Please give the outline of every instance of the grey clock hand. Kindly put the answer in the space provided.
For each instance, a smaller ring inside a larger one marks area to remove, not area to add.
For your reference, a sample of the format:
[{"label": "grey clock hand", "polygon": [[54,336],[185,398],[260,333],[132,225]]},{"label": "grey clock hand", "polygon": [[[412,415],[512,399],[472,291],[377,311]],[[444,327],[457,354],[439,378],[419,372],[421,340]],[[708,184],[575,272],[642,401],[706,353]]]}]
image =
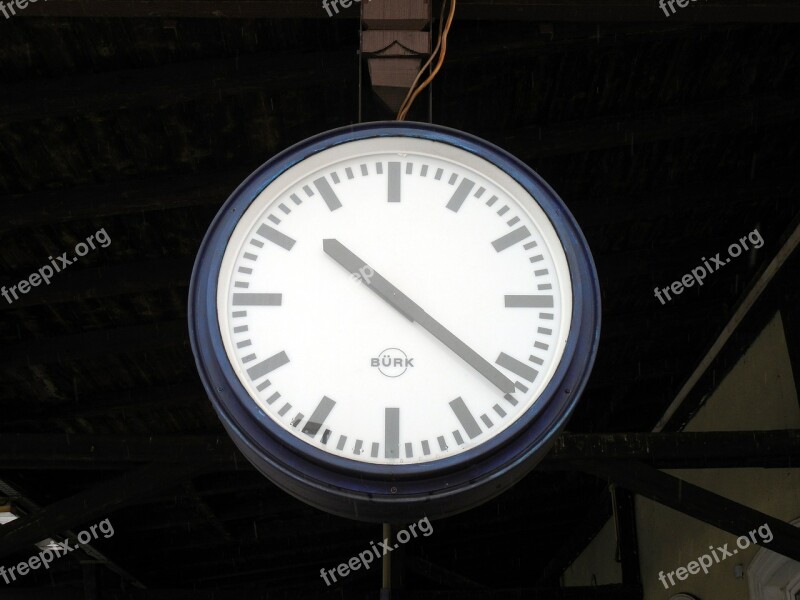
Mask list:
[{"label": "grey clock hand", "polygon": [[515,392],[515,384],[452,333],[366,263],[335,239],[323,239],[323,251],[351,273],[364,273],[368,270],[373,272],[370,276],[361,278],[362,282],[385,301],[411,321],[416,322],[425,329],[503,392],[508,394]]}]

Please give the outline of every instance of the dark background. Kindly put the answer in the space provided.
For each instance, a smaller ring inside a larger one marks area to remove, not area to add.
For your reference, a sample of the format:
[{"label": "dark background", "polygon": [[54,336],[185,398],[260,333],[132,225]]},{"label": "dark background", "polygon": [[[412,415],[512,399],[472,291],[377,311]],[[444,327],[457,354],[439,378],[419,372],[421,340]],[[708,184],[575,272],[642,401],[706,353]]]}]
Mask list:
[{"label": "dark background", "polygon": [[[232,449],[200,385],[188,343],[186,316],[187,287],[196,250],[215,212],[246,175],[277,152],[315,133],[358,121],[358,7],[330,20],[318,2],[54,0],[31,5],[14,18],[0,20],[0,285],[11,286],[103,227],[112,241],[10,305],[0,297],[0,491],[21,514],[38,515],[0,539],[0,563],[11,566],[35,553],[30,540],[64,536],[110,517],[116,535],[95,542],[96,555],[72,553],[46,572],[34,571],[12,587],[24,598],[162,598],[157,590],[176,589],[162,597],[230,598],[312,598],[327,592],[318,569],[336,567],[381,537],[380,527],[336,518],[307,507],[274,487]],[[668,19],[654,2],[460,1],[446,59],[433,88],[433,122],[474,133],[518,155],[547,180],[574,213],[596,258],[603,300],[602,341],[593,375],[568,429],[573,433],[650,432],[743,297],[797,222],[800,154],[800,3],[771,0],[692,3]],[[556,588],[560,573],[612,513],[607,481],[557,466],[551,458],[510,491],[475,511],[433,523],[434,533],[396,551],[396,582],[413,598],[528,598],[532,588]],[[790,259],[666,429],[678,430],[775,311],[782,309],[796,374],[800,333],[798,257]],[[758,227],[765,246],[746,253],[664,306],[652,295]],[[351,574],[331,598],[377,598],[380,570]],[[637,598],[635,580],[617,587],[582,590],[580,598]],[[364,77],[365,114],[380,114]],[[416,118],[427,117],[424,96],[416,107]]]}]

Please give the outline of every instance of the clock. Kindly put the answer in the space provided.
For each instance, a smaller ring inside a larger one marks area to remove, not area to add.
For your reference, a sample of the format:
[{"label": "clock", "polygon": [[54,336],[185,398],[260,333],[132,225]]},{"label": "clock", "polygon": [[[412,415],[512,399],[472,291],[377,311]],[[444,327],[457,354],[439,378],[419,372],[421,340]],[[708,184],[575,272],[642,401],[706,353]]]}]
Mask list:
[{"label": "clock", "polygon": [[543,458],[573,411],[591,370],[599,340],[600,304],[596,271],[584,237],[564,203],[534,171],[505,151],[466,133],[427,124],[384,122],[333,130],[293,146],[259,168],[232,194],[212,223],[198,253],[190,286],[189,321],[192,348],[203,384],[227,433],[252,464],[283,490],[320,509],[359,520],[392,522],[455,514],[489,500],[518,481]]}]

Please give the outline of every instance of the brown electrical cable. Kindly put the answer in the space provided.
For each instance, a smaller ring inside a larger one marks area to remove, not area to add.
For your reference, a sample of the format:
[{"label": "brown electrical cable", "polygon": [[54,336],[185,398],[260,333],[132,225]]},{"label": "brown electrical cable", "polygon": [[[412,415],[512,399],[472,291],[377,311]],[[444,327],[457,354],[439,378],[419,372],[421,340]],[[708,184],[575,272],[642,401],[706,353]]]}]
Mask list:
[{"label": "brown electrical cable", "polygon": [[[436,48],[429,59],[420,71],[406,98],[397,115],[397,120],[404,120],[414,101],[419,95],[430,83],[438,73],[444,61],[447,45],[447,37],[451,27],[455,12],[456,4],[456,0],[451,0],[450,9],[446,24],[441,29],[442,21],[440,18],[440,34]],[[432,61],[438,51],[438,60],[436,65],[432,71],[423,83],[414,89],[414,87],[419,77]],[[445,4],[442,5],[442,15],[444,14]]]}]

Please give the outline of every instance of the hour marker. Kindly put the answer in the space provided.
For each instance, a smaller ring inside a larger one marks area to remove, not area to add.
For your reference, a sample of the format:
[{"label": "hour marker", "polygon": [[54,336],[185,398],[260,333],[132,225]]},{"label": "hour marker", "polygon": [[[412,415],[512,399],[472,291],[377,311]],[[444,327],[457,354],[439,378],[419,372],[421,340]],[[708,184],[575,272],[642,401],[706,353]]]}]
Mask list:
[{"label": "hour marker", "polygon": [[308,197],[312,197],[314,194],[313,190],[307,185],[304,185],[303,188],[304,191]]},{"label": "hour marker", "polygon": [[493,206],[498,199],[498,197],[496,196],[492,196],[486,203],[489,207]]},{"label": "hour marker", "polygon": [[463,438],[458,430],[456,430],[452,432],[452,434],[457,443],[457,444],[461,445],[465,444]]},{"label": "hour marker", "polygon": [[347,436],[341,434],[336,447],[338,451],[340,451],[344,449],[345,443],[346,445]]},{"label": "hour marker", "polygon": [[500,353],[495,363],[530,382],[533,382],[539,372],[505,353]]},{"label": "hour marker", "polygon": [[535,263],[539,262],[543,260],[543,256],[541,255],[535,255],[529,259],[531,263]]},{"label": "hour marker", "polygon": [[497,404],[493,405],[493,410],[501,417],[505,417],[507,413]]},{"label": "hour marker", "polygon": [[293,202],[297,205],[299,205],[303,202],[302,201],[296,194],[291,194],[290,197]]},{"label": "hour marker", "polygon": [[335,172],[331,172],[330,175],[331,179],[333,180],[334,184],[338,184],[340,183],[340,179],[337,173]]},{"label": "hour marker", "polygon": [[551,290],[552,288],[552,284],[548,284],[538,284],[537,286],[538,290],[542,291],[545,290]]},{"label": "hour marker", "polygon": [[249,339],[236,343],[236,347],[240,349],[243,348],[248,347],[252,345],[252,341]]},{"label": "hour marker", "polygon": [[426,177],[427,175],[428,169],[428,165],[422,165],[420,174],[422,177]]},{"label": "hour marker", "polygon": [[233,306],[282,306],[282,294],[278,293],[234,293],[232,302]]},{"label": "hour marker", "polygon": [[430,449],[429,444],[427,440],[424,440],[420,443],[422,444],[423,454],[427,456],[428,455],[430,455]]},{"label": "hour marker", "polygon": [[516,406],[517,404],[517,400],[513,398],[514,397],[509,394],[505,394],[507,395],[504,395],[504,399],[509,402],[512,406]]},{"label": "hour marker", "polygon": [[325,202],[329,210],[333,211],[343,206],[328,182],[324,177],[320,177],[313,182]]},{"label": "hour marker", "polygon": [[496,212],[500,216],[504,215],[507,211],[508,213],[509,208],[508,206],[504,206]]},{"label": "hour marker", "polygon": [[538,277],[540,276],[544,276],[548,274],[548,269],[542,269],[534,271],[534,275]]},{"label": "hour marker", "polygon": [[234,333],[240,333],[247,332],[250,326],[246,325],[241,325],[243,326],[238,326],[233,328]]},{"label": "hour marker", "polygon": [[523,247],[525,250],[529,250],[537,246],[538,245],[536,241],[532,241],[523,245]]},{"label": "hour marker", "polygon": [[270,380],[266,379],[255,388],[259,391],[262,391],[271,385],[271,384]]},{"label": "hour marker", "polygon": [[232,313],[232,317],[235,318],[239,318],[246,317],[247,315],[247,311],[233,311]]},{"label": "hour marker", "polygon": [[544,320],[553,320],[554,316],[552,313],[539,313],[539,317]]},{"label": "hour marker", "polygon": [[375,458],[378,456],[379,450],[379,444],[378,442],[374,442],[372,443],[371,452],[371,457]]},{"label": "hour marker", "polygon": [[443,436],[438,436],[437,439],[439,446],[442,451],[447,451],[448,449],[445,440]]},{"label": "hour marker", "polygon": [[282,203],[279,205],[279,209],[286,214],[289,214],[291,211],[291,209],[286,206],[286,205]]},{"label": "hour marker", "polygon": [[534,363],[539,365],[543,365],[544,361],[540,358],[533,355],[531,355],[528,360]]},{"label": "hour marker", "polygon": [[244,282],[238,281],[234,283],[234,287],[237,288],[241,289],[245,289],[249,288],[249,282]]},{"label": "hour marker", "polygon": [[401,185],[400,162],[388,162],[388,202],[400,202],[401,198]]},{"label": "hour marker", "polygon": [[348,179],[353,179],[354,176],[353,173],[352,169],[349,167],[348,166],[345,170]]},{"label": "hour marker", "polygon": [[362,164],[360,165],[361,173],[364,176],[368,176],[368,169],[366,164]]},{"label": "hour marker", "polygon": [[406,168],[405,170],[406,174],[410,175],[413,174],[413,163],[409,162],[410,163],[406,163]]},{"label": "hour marker", "polygon": [[379,162],[377,162],[376,165],[376,171],[378,175],[383,174],[383,163]]},{"label": "hour marker", "polygon": [[540,326],[537,330],[538,334],[551,335],[552,333],[552,329],[541,327]]},{"label": "hour marker", "polygon": [[466,432],[468,436],[472,439],[480,435],[481,431],[479,426],[469,409],[461,397],[459,397],[454,400],[450,401],[449,404],[459,422]]},{"label": "hour marker", "polygon": [[246,364],[247,363],[251,362],[256,359],[256,354],[251,354],[242,358],[242,363]]},{"label": "hour marker", "polygon": [[354,449],[354,454],[360,454],[362,449],[363,444],[363,440],[356,440],[355,446]]},{"label": "hour marker", "polygon": [[238,272],[245,274],[252,274],[253,270],[253,269],[245,267],[239,267],[238,270]]},{"label": "hour marker", "polygon": [[457,180],[458,176],[456,173],[453,173],[449,179],[448,182],[449,185],[454,185],[456,180]]},{"label": "hour marker", "polygon": [[514,384],[516,388],[524,393],[528,391],[528,387],[524,385],[518,381],[517,380]]},{"label": "hour marker", "polygon": [[305,434],[313,438],[318,432],[324,422],[334,407],[336,402],[324,395],[312,413],[302,431]]},{"label": "hour marker", "polygon": [[293,427],[297,427],[302,420],[303,420],[304,416],[302,413],[298,413],[292,420],[291,422],[291,426]]},{"label": "hour marker", "polygon": [[259,240],[253,239],[251,239],[249,243],[254,246],[258,248],[263,248],[264,244],[264,243]]},{"label": "hour marker", "polygon": [[485,191],[485,187],[481,187],[475,192],[474,196],[477,198],[481,198]]},{"label": "hour marker", "polygon": [[549,349],[549,345],[542,342],[536,342],[534,343],[534,347],[541,350],[546,351]]},{"label": "hour marker", "polygon": [[491,428],[493,426],[493,422],[490,419],[486,414],[479,416],[487,428]]},{"label": "hour marker", "polygon": [[323,433],[322,437],[321,438],[321,444],[326,445],[330,437],[331,433],[332,433],[330,429],[326,429]]},{"label": "hour marker", "polygon": [[474,182],[468,179],[463,179],[447,204],[447,208],[454,212],[458,212],[467,197],[474,186]]},{"label": "hour marker", "polygon": [[552,308],[554,305],[552,295],[505,295],[505,308]]},{"label": "hour marker", "polygon": [[519,217],[514,217],[508,221],[507,224],[510,227],[514,225],[520,221]]},{"label": "hour marker", "polygon": [[279,416],[284,416],[290,409],[291,411],[291,405],[290,403],[286,403],[278,412]]},{"label": "hour marker", "polygon": [[405,443],[405,454],[407,458],[412,458],[413,456],[413,447],[412,443]]},{"label": "hour marker", "polygon": [[280,367],[288,363],[289,359],[285,352],[282,351],[266,359],[247,369],[248,374],[251,380],[255,380]]},{"label": "hour marker", "polygon": [[291,249],[295,243],[295,240],[281,232],[265,224],[261,224],[257,230],[257,234],[279,246],[287,250],[291,250]]},{"label": "hour marker", "polygon": [[434,179],[436,180],[440,180],[442,176],[443,172],[443,169],[439,168],[438,168],[435,174]]},{"label": "hour marker", "polygon": [[269,220],[275,224],[280,224],[280,222],[281,222],[279,218],[273,215],[269,215],[268,218]]},{"label": "hour marker", "polygon": [[393,408],[387,407],[385,410],[385,458],[399,458],[399,408]]},{"label": "hour marker", "polygon": [[248,260],[255,261],[258,259],[257,255],[253,255],[255,254],[245,252],[243,255],[243,258]]},{"label": "hour marker", "polygon": [[498,253],[523,240],[531,235],[527,227],[523,226],[516,229],[492,242],[492,245]]}]

